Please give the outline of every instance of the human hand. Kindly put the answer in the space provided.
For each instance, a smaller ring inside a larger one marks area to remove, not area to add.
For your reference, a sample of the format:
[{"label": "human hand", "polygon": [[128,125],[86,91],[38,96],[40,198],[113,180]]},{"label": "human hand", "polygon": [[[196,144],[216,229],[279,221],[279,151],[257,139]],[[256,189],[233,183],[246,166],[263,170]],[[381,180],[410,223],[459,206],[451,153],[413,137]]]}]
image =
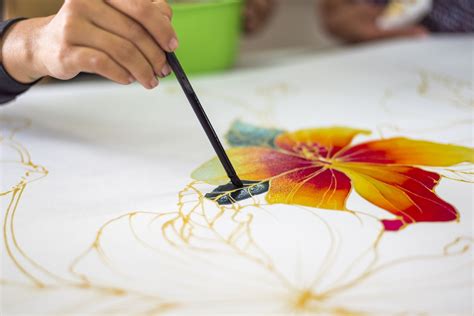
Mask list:
[{"label": "human hand", "polygon": [[266,23],[273,12],[275,7],[275,0],[247,0],[244,13],[244,29],[246,33],[253,33],[261,29]]},{"label": "human hand", "polygon": [[4,35],[1,48],[2,56],[2,63],[9,74],[18,81],[25,83],[32,82],[44,76],[49,76],[63,80],[71,79],[81,72],[95,73],[121,84],[129,84],[136,80],[149,89],[156,87],[159,83],[155,76],[164,77],[172,71],[167,63],[164,51],[173,52],[178,46],[177,37],[171,25],[172,12],[165,0],[66,0],[59,12],[55,15],[49,17],[26,20],[17,23]]},{"label": "human hand", "polygon": [[376,23],[377,19],[383,12],[385,6],[368,3],[363,1],[343,0],[323,0],[321,4],[322,21],[328,31],[332,34],[340,38],[349,42],[358,42],[375,40],[387,38],[410,36],[423,36],[429,32],[424,27],[417,25],[391,30],[383,30],[378,27]]}]

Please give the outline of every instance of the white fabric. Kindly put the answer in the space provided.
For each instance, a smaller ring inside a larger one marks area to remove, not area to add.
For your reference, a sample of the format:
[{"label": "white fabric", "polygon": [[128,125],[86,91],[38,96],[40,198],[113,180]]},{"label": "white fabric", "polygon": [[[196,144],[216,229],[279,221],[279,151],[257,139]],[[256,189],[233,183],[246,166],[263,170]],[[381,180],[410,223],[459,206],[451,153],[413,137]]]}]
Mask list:
[{"label": "white fabric", "polygon": [[[36,87],[13,104],[0,109],[2,140],[1,145],[1,192],[8,191],[24,178],[29,181],[21,195],[12,224],[12,193],[0,197],[4,228],[1,275],[1,314],[53,314],[150,313],[206,315],[225,313],[258,315],[293,314],[300,308],[320,314],[363,312],[376,315],[415,313],[469,315],[472,311],[472,185],[443,178],[437,190],[440,197],[456,206],[461,216],[460,222],[415,224],[399,232],[384,234],[375,251],[373,247],[381,228],[378,221],[369,216],[283,205],[249,207],[236,214],[226,211],[211,230],[202,216],[192,215],[204,225],[182,234],[194,236],[187,245],[169,230],[171,244],[163,238],[164,222],[176,216],[178,193],[189,184],[191,171],[213,156],[212,150],[177,83],[170,79],[158,90],[149,92],[136,85],[127,87],[101,82]],[[235,119],[263,126],[295,130],[300,128],[339,125],[373,130],[373,134],[356,140],[402,135],[413,138],[472,146],[472,74],[473,38],[434,38],[421,41],[397,41],[356,47],[334,53],[288,56],[280,65],[271,65],[271,59],[260,67],[191,79],[219,135],[223,135]],[[353,193],[348,202],[349,208],[385,218],[391,216]],[[123,214],[130,214],[111,223],[102,233],[100,246],[75,261],[92,244],[101,225]],[[44,178],[42,168],[20,164],[19,144],[30,154],[32,162],[47,169],[49,173]],[[218,211],[211,203],[205,202],[206,215],[213,217]],[[302,304],[306,288],[314,294],[309,304]],[[12,255],[30,276],[26,276],[12,261]],[[187,192],[184,199],[190,201],[197,196]],[[212,188],[199,183],[203,193]],[[102,260],[97,249],[102,250],[108,260]],[[178,232],[184,223],[179,220],[175,222]],[[181,208],[189,213],[191,202]],[[25,176],[26,169],[36,170]]]}]

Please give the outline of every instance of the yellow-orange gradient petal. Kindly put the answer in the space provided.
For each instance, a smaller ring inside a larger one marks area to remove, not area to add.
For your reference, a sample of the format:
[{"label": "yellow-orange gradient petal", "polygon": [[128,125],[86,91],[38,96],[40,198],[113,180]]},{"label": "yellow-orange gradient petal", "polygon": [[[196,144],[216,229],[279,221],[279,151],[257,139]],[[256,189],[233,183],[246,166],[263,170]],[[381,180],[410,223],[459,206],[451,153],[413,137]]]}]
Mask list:
[{"label": "yellow-orange gradient petal", "polygon": [[[313,165],[310,161],[292,155],[288,155],[269,148],[257,147],[244,147],[240,148],[234,148],[226,151],[239,176],[242,180],[259,181],[267,180],[274,176],[282,174],[290,170],[297,170],[307,168]],[[222,166],[217,157],[202,165],[191,174],[193,179],[203,181],[210,184],[219,185],[230,182]]]},{"label": "yellow-orange gradient petal", "polygon": [[299,145],[316,145],[325,148],[328,153],[323,156],[329,157],[333,155],[350,144],[355,136],[359,134],[370,134],[370,131],[366,130],[334,126],[336,127],[321,128],[305,129],[294,132],[290,132],[284,133],[278,136],[275,141],[276,146],[282,149],[295,152]]},{"label": "yellow-orange gradient petal", "polygon": [[440,179],[438,174],[413,167],[405,166],[386,166],[377,164],[355,163],[341,163],[334,167],[347,175],[351,180],[353,186],[357,193],[370,202],[386,210],[396,216],[396,219],[391,219],[381,220],[386,230],[397,230],[411,223],[420,222],[436,222],[457,220],[458,214],[454,207],[440,198],[435,194],[434,189]]},{"label": "yellow-orange gradient petal", "polygon": [[412,140],[405,138],[393,138],[389,139],[374,141],[360,144],[349,148],[342,151],[337,155],[337,159],[347,162],[362,162],[382,164],[398,164],[442,167],[455,165],[464,162],[474,162],[474,149],[461,146],[446,144],[442,144],[425,141]]},{"label": "yellow-orange gradient petal", "polygon": [[267,201],[271,204],[281,203],[284,204],[295,204],[326,209],[345,210],[345,202],[350,192],[351,187],[349,178],[341,172],[323,167],[313,167],[288,173],[274,178],[270,182],[270,190],[266,197]]}]

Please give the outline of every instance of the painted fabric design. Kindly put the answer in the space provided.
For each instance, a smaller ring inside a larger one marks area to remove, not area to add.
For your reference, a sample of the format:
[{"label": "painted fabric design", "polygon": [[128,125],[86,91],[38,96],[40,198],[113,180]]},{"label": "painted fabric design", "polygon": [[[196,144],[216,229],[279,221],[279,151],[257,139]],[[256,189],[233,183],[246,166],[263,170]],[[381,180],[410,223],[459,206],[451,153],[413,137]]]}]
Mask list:
[{"label": "painted fabric design", "polygon": [[[237,121],[232,127],[227,137],[232,148],[227,152],[241,179],[260,183],[269,182],[266,200],[270,205],[279,203],[313,207],[322,209],[347,211],[346,202],[352,190],[371,203],[391,213],[393,217],[381,220],[385,230],[396,231],[410,224],[418,222],[440,222],[458,220],[458,213],[453,206],[438,196],[434,190],[442,177],[437,173],[422,169],[422,167],[447,167],[466,162],[474,162],[474,152],[472,148],[410,139],[401,137],[369,141],[353,144],[354,138],[359,135],[368,135],[371,131],[344,127],[335,127],[304,129],[293,132],[284,132],[273,129],[267,130],[242,123]],[[216,157],[201,166],[192,174],[193,178],[214,185],[222,185],[228,180]]]}]

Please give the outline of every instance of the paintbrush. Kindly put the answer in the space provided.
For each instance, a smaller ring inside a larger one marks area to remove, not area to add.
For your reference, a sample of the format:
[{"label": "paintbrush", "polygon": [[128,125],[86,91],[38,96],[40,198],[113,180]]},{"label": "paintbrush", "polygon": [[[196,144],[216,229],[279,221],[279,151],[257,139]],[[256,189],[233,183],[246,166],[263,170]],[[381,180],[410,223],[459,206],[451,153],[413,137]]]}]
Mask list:
[{"label": "paintbrush", "polygon": [[175,53],[170,53],[166,52],[166,58],[186,96],[197,117],[207,136],[232,184],[236,187],[233,189],[243,188],[244,184],[237,174],[216,133],[198,98],[187,77]]}]

